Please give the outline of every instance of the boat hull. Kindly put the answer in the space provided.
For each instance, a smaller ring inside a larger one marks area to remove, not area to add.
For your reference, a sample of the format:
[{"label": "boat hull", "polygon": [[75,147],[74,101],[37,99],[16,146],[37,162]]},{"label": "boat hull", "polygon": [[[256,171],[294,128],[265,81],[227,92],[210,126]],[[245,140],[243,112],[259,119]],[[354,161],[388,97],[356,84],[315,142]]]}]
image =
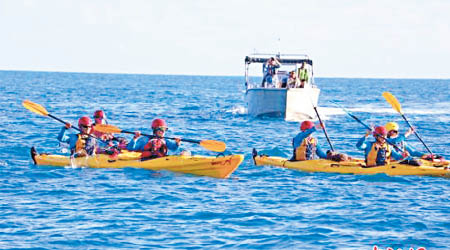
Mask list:
[{"label": "boat hull", "polygon": [[423,166],[413,166],[405,164],[394,163],[383,166],[371,167],[364,167],[364,163],[362,159],[357,159],[346,162],[338,162],[322,159],[303,161],[290,161],[287,159],[279,157],[261,156],[254,156],[255,165],[259,166],[268,165],[275,166],[309,172],[322,172],[346,174],[354,174],[363,175],[378,174],[382,173],[393,176],[398,175],[403,175],[436,176],[449,178],[450,176],[449,162],[436,162],[422,161]]},{"label": "boat hull", "polygon": [[307,88],[284,89],[276,88],[252,88],[247,90],[246,98],[248,109],[248,114],[255,117],[264,116],[268,116],[283,117],[287,120],[300,120],[311,119],[315,117],[315,112],[312,105],[317,106],[318,98],[321,90],[317,88],[312,88]]},{"label": "boat hull", "polygon": [[128,167],[141,168],[151,170],[167,170],[175,172],[219,178],[228,178],[237,168],[244,159],[244,155],[229,155],[221,157],[195,156],[168,156],[160,158],[143,161],[140,160],[140,153],[132,152],[128,152],[115,157],[103,154],[87,157],[69,158],[71,157],[60,155],[38,154],[32,150],[32,158],[36,165],[61,166],[71,166],[97,168],[121,168]]}]

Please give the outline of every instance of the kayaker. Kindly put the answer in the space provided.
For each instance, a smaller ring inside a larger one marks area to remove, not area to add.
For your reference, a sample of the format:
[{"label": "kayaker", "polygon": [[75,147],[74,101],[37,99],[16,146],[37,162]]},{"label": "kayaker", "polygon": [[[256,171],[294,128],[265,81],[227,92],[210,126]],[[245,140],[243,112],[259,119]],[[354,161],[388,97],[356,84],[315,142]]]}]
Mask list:
[{"label": "kayaker", "polygon": [[128,142],[127,141],[124,137],[114,137],[114,135],[110,133],[105,133],[95,130],[95,126],[101,124],[108,124],[108,123],[105,112],[102,110],[97,110],[94,112],[93,119],[94,117],[93,132],[94,136],[106,142],[106,143],[99,144],[103,147],[108,147],[117,146],[122,149],[125,149]]},{"label": "kayaker", "polygon": [[98,154],[104,154],[115,155],[119,153],[120,149],[126,149],[127,143],[128,143],[126,139],[122,137],[114,137],[114,135],[110,133],[105,133],[95,130],[95,127],[100,124],[108,124],[105,112],[102,110],[97,110],[94,112],[93,119],[94,117],[93,131],[92,133],[96,138],[101,139],[98,143],[98,146],[96,152]]},{"label": "kayaker", "polygon": [[106,115],[103,110],[97,110],[94,112],[93,119],[94,117],[93,131],[93,135],[95,135],[95,137],[108,141],[113,139],[114,137],[113,135],[109,133],[105,133],[98,131],[95,130],[95,126],[99,124],[108,124],[106,117]]},{"label": "kayaker", "polygon": [[386,123],[385,127],[387,131],[387,137],[389,141],[393,144],[395,144],[398,148],[393,147],[397,152],[401,153],[401,151],[408,151],[409,154],[414,157],[421,157],[426,154],[418,151],[417,151],[406,143],[405,140],[407,137],[413,133],[413,131],[411,128],[403,135],[399,135],[399,127],[398,123],[394,122],[389,122],[387,123]]},{"label": "kayaker", "polygon": [[162,157],[167,156],[168,150],[172,150],[173,151],[177,150],[180,144],[181,139],[176,137],[175,142],[168,140],[164,138],[165,133],[168,129],[167,123],[162,119],[154,119],[152,122],[151,127],[153,131],[153,138],[144,137],[140,137],[141,133],[138,131],[135,132],[135,137],[127,144],[127,149],[131,151],[141,151],[142,153],[141,158],[145,160],[146,159],[150,159]]},{"label": "kayaker", "polygon": [[[387,135],[387,131],[385,127],[381,126],[377,126],[372,133],[369,129],[366,134],[357,142],[356,147],[361,150],[365,150],[365,159],[367,167],[380,166],[385,165],[390,163],[391,157],[397,160],[403,160],[408,158],[409,154],[405,151],[401,154],[394,150],[392,150],[391,146],[387,143],[385,139]],[[370,134],[371,132],[376,140],[368,142],[367,138]]]},{"label": "kayaker", "polygon": [[90,118],[86,116],[82,116],[78,121],[78,127],[81,132],[77,134],[67,134],[67,130],[73,126],[68,122],[61,130],[57,138],[61,142],[66,143],[69,145],[71,152],[71,156],[76,157],[86,156],[90,155],[94,155],[96,151],[97,145],[96,139],[89,135],[92,131],[92,122]]},{"label": "kayaker", "polygon": [[316,154],[320,158],[326,159],[327,155],[320,147],[317,141],[318,140],[311,135],[319,129],[322,129],[322,126],[319,124],[315,125],[312,121],[303,121],[300,127],[301,131],[293,139],[293,156],[290,161],[297,161],[310,160],[314,159]]},{"label": "kayaker", "polygon": [[[428,154],[416,150],[405,141],[407,137],[411,135],[414,131],[413,129],[409,128],[407,132],[403,135],[399,135],[399,127],[398,123],[394,122],[389,122],[387,123],[386,123],[385,127],[387,131],[387,137],[389,141],[393,144],[395,144],[398,148],[393,147],[397,152],[401,153],[402,149],[404,151],[408,151],[409,155],[414,157],[418,157],[424,159],[431,160],[431,156]],[[433,153],[433,158],[436,159],[442,159],[442,156],[434,154]]]}]

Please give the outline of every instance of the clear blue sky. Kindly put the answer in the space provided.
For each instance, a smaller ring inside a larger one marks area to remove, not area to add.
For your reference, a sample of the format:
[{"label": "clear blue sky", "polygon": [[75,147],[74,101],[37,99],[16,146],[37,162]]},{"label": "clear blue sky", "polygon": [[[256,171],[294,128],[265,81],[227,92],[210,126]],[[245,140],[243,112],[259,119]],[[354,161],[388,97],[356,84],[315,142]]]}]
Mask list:
[{"label": "clear blue sky", "polygon": [[450,1],[440,0],[382,0],[366,1],[362,0],[286,1],[203,0],[189,1],[81,0],[77,1],[55,0],[0,0],[0,70],[30,70],[129,73],[207,75],[244,75],[244,57],[255,50],[259,52],[277,52],[279,47],[282,53],[306,53],[314,60],[316,77],[367,77],[424,78],[450,78]]}]

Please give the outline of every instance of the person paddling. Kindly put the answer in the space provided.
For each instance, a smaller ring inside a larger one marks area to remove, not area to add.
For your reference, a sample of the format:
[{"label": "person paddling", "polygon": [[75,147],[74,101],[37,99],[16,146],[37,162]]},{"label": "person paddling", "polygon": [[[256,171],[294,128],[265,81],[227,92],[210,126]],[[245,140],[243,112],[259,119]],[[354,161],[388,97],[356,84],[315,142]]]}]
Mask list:
[{"label": "person paddling", "polygon": [[[407,159],[410,155],[405,151],[401,154],[394,150],[392,150],[391,146],[387,143],[385,139],[387,135],[387,131],[385,127],[381,126],[377,126],[372,133],[369,129],[366,134],[357,142],[356,147],[361,150],[365,150],[365,161],[367,167],[382,166],[390,163],[391,157],[396,160],[400,160]],[[371,132],[376,140],[368,142],[367,138],[370,134]]]},{"label": "person paddling", "polygon": [[[407,144],[406,139],[409,136],[414,132],[413,129],[409,128],[407,132],[403,135],[399,135],[399,127],[398,123],[394,122],[388,122],[385,126],[387,133],[388,141],[397,146],[398,147],[393,149],[400,153],[401,153],[401,150],[406,151],[408,151],[409,155],[410,155],[414,157],[419,157],[419,158],[431,160],[431,156],[428,154],[416,150],[411,146]],[[442,159],[442,156],[434,154],[433,157],[435,159]]]},{"label": "person paddling", "polygon": [[293,156],[290,161],[299,161],[310,160],[314,159],[316,154],[320,158],[327,159],[327,154],[322,150],[317,142],[316,138],[311,135],[319,129],[322,129],[322,126],[319,124],[315,125],[312,121],[302,121],[300,128],[301,132],[298,133],[293,139]]},{"label": "person paddling", "polygon": [[116,147],[120,149],[126,149],[127,143],[128,143],[126,139],[122,137],[119,137],[115,138],[113,134],[101,132],[96,130],[95,127],[100,124],[108,124],[108,121],[107,121],[105,112],[102,110],[96,110],[93,116],[94,120],[93,129],[93,135],[97,138],[98,138],[105,142],[100,143],[98,150],[97,148],[97,153],[104,153],[111,154],[111,148]]},{"label": "person paddling", "polygon": [[78,126],[81,132],[77,134],[67,134],[67,130],[73,126],[69,123],[66,123],[64,127],[61,130],[57,138],[61,142],[69,144],[71,152],[71,156],[78,157],[94,155],[96,151],[97,145],[96,139],[91,136],[89,136],[92,132],[92,122],[90,118],[86,116],[82,116],[78,121]]},{"label": "person paddling", "polygon": [[293,156],[289,161],[296,161],[311,160],[315,158],[315,155],[322,159],[326,159],[339,162],[342,161],[347,161],[351,159],[348,155],[341,153],[336,152],[329,150],[325,153],[321,148],[318,143],[316,138],[311,135],[319,129],[323,129],[322,125],[318,124],[316,125],[310,121],[303,121],[300,127],[301,132],[296,135],[293,139]]},{"label": "person paddling", "polygon": [[180,138],[175,138],[175,142],[173,142],[164,138],[165,133],[168,129],[167,123],[162,119],[154,119],[152,122],[151,127],[153,131],[153,135],[151,138],[145,137],[140,137],[141,133],[138,131],[135,132],[135,137],[127,144],[127,149],[131,151],[142,151],[141,159],[144,160],[157,158],[167,156],[168,150],[172,150],[173,151],[177,150],[180,144],[181,140]]},{"label": "person paddling", "polygon": [[92,134],[97,138],[101,140],[97,143],[99,144],[96,151],[97,154],[102,154],[115,155],[119,154],[121,149],[126,149],[128,143],[126,139],[122,137],[116,137],[110,133],[106,133],[96,130],[96,126],[102,124],[108,124],[105,112],[102,110],[96,110],[93,115],[94,121]]},{"label": "person paddling", "polygon": [[103,110],[97,110],[94,112],[93,119],[94,117],[93,131],[93,135],[95,135],[95,137],[100,138],[103,140],[111,140],[115,137],[113,135],[109,133],[105,133],[95,130],[95,126],[99,124],[108,124],[106,117],[106,115]]}]

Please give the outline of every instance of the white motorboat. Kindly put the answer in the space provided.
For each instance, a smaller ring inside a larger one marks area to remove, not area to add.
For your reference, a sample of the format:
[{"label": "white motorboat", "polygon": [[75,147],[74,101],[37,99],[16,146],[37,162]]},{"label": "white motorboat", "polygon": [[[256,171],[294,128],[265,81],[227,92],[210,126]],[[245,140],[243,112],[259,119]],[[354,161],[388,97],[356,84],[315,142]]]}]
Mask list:
[{"label": "white motorboat", "polygon": [[[314,83],[312,60],[306,55],[290,54],[253,54],[245,57],[245,70],[246,98],[249,115],[258,117],[261,116],[268,116],[283,117],[287,120],[293,120],[295,121],[309,119],[313,119],[315,116],[314,106],[317,106],[320,90]],[[292,72],[297,78],[302,80],[301,83],[294,86],[288,86],[289,72]],[[254,71],[253,65],[262,66],[263,72],[263,78],[250,76]],[[268,63],[269,65],[275,58],[278,64],[277,69],[268,69]],[[267,72],[272,70],[271,75]]]}]

